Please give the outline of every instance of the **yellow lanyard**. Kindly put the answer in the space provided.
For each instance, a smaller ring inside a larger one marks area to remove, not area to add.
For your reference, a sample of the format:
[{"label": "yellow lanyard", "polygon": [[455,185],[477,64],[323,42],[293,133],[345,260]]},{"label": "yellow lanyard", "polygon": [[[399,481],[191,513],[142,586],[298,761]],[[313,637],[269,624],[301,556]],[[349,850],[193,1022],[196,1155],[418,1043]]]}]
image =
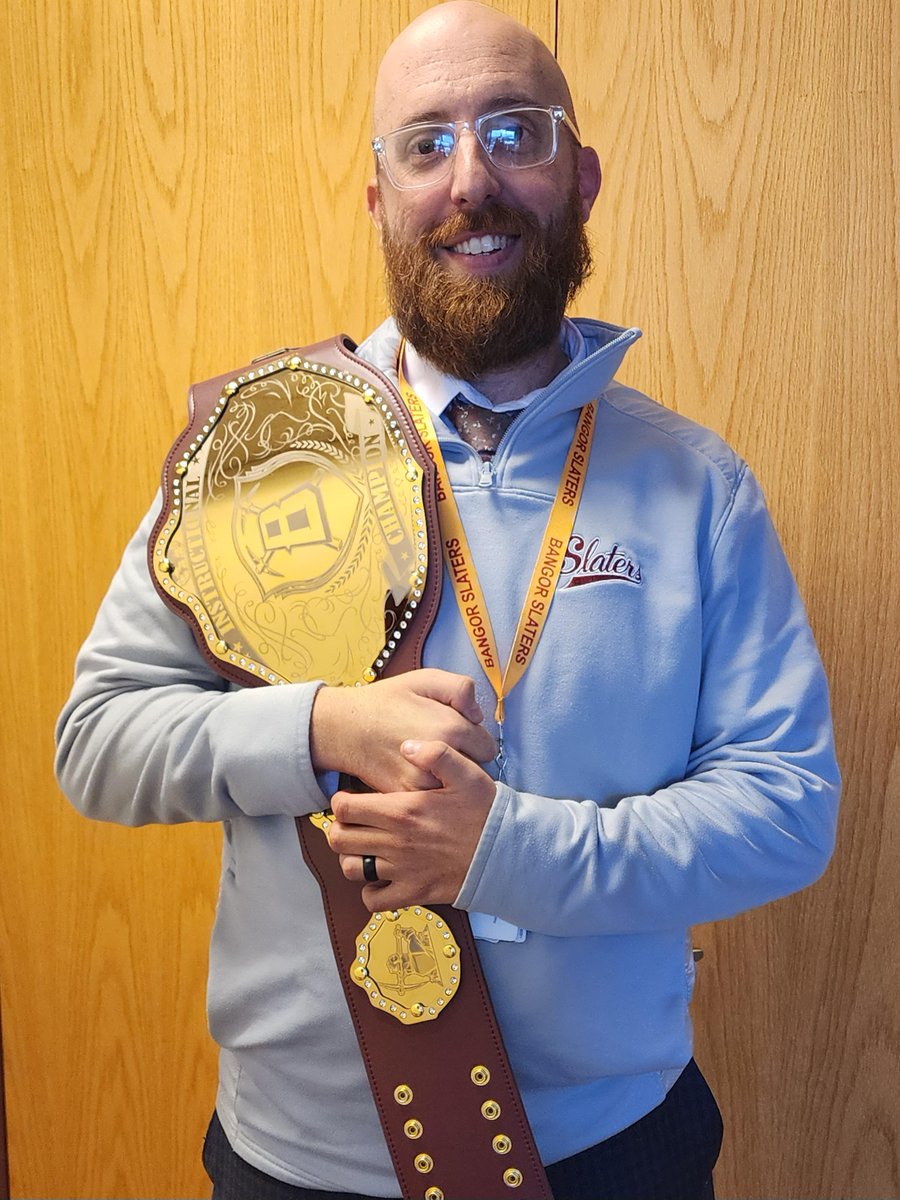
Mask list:
[{"label": "yellow lanyard", "polygon": [[476,654],[497,698],[495,717],[499,728],[498,764],[503,779],[504,758],[503,741],[504,700],[525,674],[546,623],[580,500],[592,442],[595,423],[595,405],[592,401],[582,408],[541,543],[505,671],[501,672],[495,639],[483,593],[430,413],[404,376],[402,365],[403,349],[402,345],[398,369],[401,394],[437,472],[436,494],[443,551],[462,619]]}]

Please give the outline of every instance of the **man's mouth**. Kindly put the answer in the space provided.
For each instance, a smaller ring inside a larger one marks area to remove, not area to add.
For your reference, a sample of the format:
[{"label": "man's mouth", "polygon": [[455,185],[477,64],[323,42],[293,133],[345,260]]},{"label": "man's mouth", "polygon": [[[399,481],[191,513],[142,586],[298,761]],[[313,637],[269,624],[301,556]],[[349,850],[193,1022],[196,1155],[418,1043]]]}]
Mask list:
[{"label": "man's mouth", "polygon": [[515,241],[516,237],[503,234],[486,234],[482,235],[475,235],[455,244],[445,246],[445,249],[454,254],[471,255],[487,255],[504,249]]}]

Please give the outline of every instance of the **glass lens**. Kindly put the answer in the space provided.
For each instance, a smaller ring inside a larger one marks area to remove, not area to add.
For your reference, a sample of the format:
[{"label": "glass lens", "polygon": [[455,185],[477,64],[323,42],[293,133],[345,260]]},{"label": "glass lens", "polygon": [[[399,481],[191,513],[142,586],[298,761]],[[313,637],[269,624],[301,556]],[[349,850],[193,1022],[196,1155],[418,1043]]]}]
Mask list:
[{"label": "glass lens", "polygon": [[390,170],[398,182],[410,184],[423,183],[443,172],[455,148],[456,136],[452,127],[445,125],[419,125],[396,131],[385,138],[385,149]]},{"label": "glass lens", "polygon": [[[560,108],[521,107],[483,115],[474,122],[474,131],[480,143],[495,165],[504,169],[536,166],[551,162],[556,152],[558,119],[563,114]],[[383,156],[391,179],[398,187],[421,187],[436,183],[446,175],[458,141],[457,129],[471,129],[467,122],[438,124],[424,123],[407,126],[393,131],[372,143]]]},{"label": "glass lens", "polygon": [[540,164],[549,160],[553,155],[555,128],[553,118],[547,110],[536,108],[531,108],[491,114],[481,118],[478,127],[480,139],[494,162],[500,167],[522,167]]}]

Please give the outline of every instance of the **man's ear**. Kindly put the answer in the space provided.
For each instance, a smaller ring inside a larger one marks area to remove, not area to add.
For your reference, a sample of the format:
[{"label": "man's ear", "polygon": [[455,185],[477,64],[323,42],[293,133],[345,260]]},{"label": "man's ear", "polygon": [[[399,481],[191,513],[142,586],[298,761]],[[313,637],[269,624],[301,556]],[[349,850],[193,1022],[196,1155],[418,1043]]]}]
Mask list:
[{"label": "man's ear", "polygon": [[377,181],[374,177],[367,185],[366,194],[366,203],[369,216],[376,228],[380,231],[382,223],[381,208],[381,201],[380,192],[378,186]]},{"label": "man's ear", "polygon": [[591,147],[580,147],[578,151],[577,169],[578,185],[583,222],[587,221],[600,190],[602,179],[601,165],[596,151]]}]

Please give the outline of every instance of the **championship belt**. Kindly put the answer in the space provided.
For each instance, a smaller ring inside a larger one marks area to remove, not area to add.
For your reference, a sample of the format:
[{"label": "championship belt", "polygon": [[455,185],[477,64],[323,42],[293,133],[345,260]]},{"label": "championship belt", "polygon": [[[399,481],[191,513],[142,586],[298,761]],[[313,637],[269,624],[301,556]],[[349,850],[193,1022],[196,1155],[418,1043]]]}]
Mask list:
[{"label": "championship belt", "polygon": [[[245,685],[281,685],[323,678],[331,686],[358,686],[420,666],[422,648],[440,600],[442,565],[435,497],[435,468],[401,398],[387,378],[354,355],[355,343],[344,335],[300,350],[280,350],[239,373],[217,377],[190,389],[188,426],[168,454],[163,471],[163,508],[147,547],[151,576],[164,601],[188,623],[204,656],[221,675]],[[492,1200],[515,1193],[530,1200],[553,1200],[504,1048],[466,914],[449,906],[368,913],[357,885],[345,879],[324,835],[332,815],[327,812],[296,819],[303,856],[319,882],[335,959],[390,1153],[406,1200]]]}]

